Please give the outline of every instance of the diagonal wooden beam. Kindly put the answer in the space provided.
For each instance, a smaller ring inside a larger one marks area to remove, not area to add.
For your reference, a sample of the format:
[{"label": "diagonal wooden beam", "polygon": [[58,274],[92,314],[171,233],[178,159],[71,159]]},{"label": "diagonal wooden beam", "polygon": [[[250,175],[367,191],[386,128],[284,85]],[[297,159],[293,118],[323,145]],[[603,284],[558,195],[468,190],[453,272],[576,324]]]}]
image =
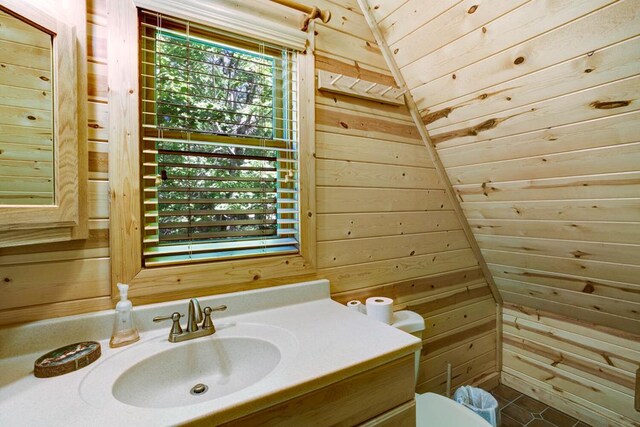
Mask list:
[{"label": "diagonal wooden beam", "polygon": [[411,93],[408,88],[398,66],[393,58],[391,51],[384,38],[372,13],[367,0],[358,0],[359,5],[391,72],[400,88],[404,93],[406,104],[430,157],[434,164],[439,177],[444,184],[449,198],[460,223],[472,249],[477,259],[496,302],[501,306],[502,298],[499,292],[469,225],[444,167],[419,113],[419,111]]}]

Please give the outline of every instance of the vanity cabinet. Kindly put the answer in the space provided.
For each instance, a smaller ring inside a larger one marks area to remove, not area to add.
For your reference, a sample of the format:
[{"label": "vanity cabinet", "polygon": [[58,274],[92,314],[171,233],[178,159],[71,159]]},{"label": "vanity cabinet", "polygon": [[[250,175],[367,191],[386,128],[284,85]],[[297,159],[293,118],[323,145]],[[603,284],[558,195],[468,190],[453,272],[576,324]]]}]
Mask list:
[{"label": "vanity cabinet", "polygon": [[[391,426],[398,427],[415,425],[414,376],[414,355],[412,354],[336,382],[314,391],[294,397],[222,425],[226,427],[276,426],[280,427],[287,426],[295,427],[306,426]],[[208,426],[215,425],[214,418],[207,418],[189,425]],[[282,389],[281,394],[292,395],[292,391]]]}]

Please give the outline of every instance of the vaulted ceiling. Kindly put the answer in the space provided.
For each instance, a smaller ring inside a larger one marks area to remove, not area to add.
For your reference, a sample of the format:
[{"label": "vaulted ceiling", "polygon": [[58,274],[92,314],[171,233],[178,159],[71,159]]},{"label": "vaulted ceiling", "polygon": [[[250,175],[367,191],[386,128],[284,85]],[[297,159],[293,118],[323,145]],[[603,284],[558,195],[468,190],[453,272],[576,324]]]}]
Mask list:
[{"label": "vaulted ceiling", "polygon": [[378,27],[378,41],[400,80],[404,80],[460,202],[494,280],[506,304],[545,310],[633,333],[640,332],[640,14],[640,0],[541,1],[460,0],[369,0],[369,15]]}]

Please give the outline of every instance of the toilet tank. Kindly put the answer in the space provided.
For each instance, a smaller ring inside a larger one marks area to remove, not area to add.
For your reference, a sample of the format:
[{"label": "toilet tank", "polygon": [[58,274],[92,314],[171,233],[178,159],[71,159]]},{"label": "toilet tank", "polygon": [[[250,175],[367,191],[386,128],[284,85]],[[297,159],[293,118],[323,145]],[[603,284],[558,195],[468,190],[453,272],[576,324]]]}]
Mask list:
[{"label": "toilet tank", "polygon": [[[394,312],[393,318],[393,322],[391,325],[422,340],[422,336],[425,326],[424,318],[420,314],[407,310]],[[415,352],[415,374],[414,379],[417,381],[421,349]]]}]

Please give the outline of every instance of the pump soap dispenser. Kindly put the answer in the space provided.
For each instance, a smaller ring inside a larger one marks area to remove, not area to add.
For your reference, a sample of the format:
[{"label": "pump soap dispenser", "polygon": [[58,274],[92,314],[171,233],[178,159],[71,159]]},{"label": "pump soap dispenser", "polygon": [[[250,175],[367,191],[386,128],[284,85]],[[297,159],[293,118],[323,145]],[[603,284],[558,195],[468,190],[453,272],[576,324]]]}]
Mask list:
[{"label": "pump soap dispenser", "polygon": [[130,344],[139,340],[139,334],[134,324],[132,313],[132,303],[127,297],[129,285],[118,283],[117,285],[120,292],[120,301],[116,304],[113,331],[109,344],[112,348],[124,346]]}]

